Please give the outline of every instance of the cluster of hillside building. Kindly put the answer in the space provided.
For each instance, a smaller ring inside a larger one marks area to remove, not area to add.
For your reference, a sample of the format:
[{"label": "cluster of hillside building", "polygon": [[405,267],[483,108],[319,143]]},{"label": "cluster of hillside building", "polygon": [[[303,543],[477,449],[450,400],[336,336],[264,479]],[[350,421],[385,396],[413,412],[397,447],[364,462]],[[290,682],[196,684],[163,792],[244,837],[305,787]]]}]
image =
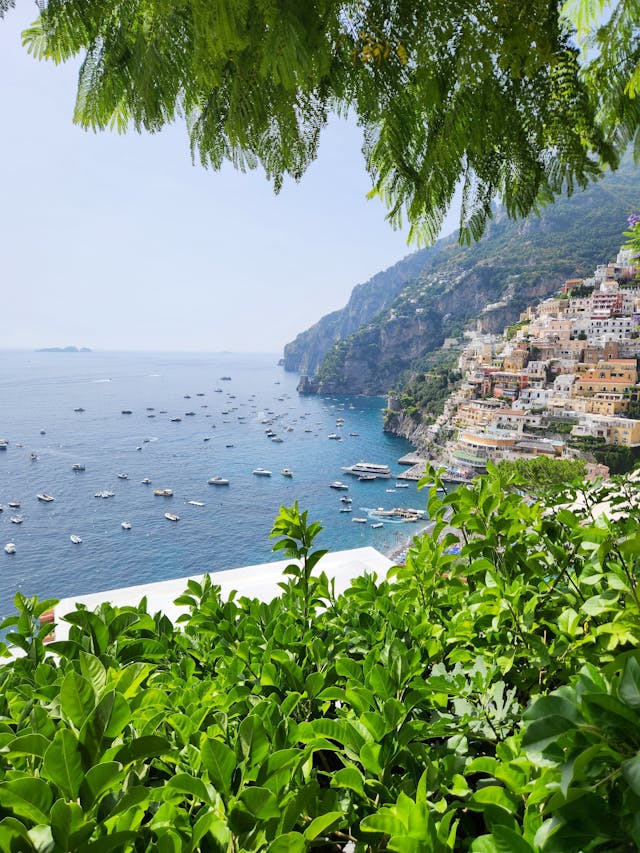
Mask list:
[{"label": "cluster of hillside building", "polygon": [[486,468],[486,461],[541,456],[573,458],[582,454],[579,439],[593,439],[592,444],[640,447],[640,420],[630,416],[639,398],[638,359],[640,352],[640,267],[634,265],[630,251],[620,250],[616,262],[599,266],[591,278],[568,280],[559,294],[522,313],[519,322],[498,336],[467,333],[468,341],[458,362],[464,379],[459,391],[449,400],[439,425],[456,426],[456,438],[446,447],[450,464],[464,476]]}]

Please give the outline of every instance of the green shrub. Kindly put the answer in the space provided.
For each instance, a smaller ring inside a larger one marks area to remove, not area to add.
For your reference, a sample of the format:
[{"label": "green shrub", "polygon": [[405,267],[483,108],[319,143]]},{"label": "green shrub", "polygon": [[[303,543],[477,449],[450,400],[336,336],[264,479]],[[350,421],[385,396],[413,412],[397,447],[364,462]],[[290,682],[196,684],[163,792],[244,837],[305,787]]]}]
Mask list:
[{"label": "green shrub", "polygon": [[436,472],[427,473],[432,532],[415,540],[405,561],[382,580],[365,574],[337,597],[325,575],[312,573],[321,554],[312,548],[318,530],[296,506],[282,509],[274,527],[275,547],[292,559],[280,597],[270,602],[234,596],[225,601],[210,577],[192,582],[178,601],[188,610],[176,626],[145,606],[78,610],[66,617],[71,625],[68,641],[42,645],[49,626],[41,627],[37,618],[50,604],[16,595],[17,613],[1,626],[25,655],[0,667],[0,849],[10,851],[270,851],[338,851],[351,841],[359,853],[378,851],[583,851],[636,849],[640,841],[640,610],[637,587],[640,540],[634,518],[590,520],[588,507],[609,499],[620,511],[636,492],[633,484],[564,487],[557,495],[532,504],[517,495],[518,477],[490,468],[490,474],[448,495],[439,491]]}]

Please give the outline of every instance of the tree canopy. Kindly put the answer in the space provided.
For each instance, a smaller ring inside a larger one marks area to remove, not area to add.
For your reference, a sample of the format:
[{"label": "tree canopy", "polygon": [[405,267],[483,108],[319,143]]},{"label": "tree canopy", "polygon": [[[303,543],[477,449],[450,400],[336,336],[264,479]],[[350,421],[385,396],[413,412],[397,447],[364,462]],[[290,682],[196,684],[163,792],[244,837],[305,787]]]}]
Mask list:
[{"label": "tree canopy", "polygon": [[620,0],[607,10],[604,0],[531,0],[517,4],[492,0],[312,0],[42,0],[39,18],[23,35],[30,53],[59,62],[81,54],[75,121],[86,128],[155,131],[178,118],[186,120],[193,157],[216,169],[227,161],[244,170],[261,165],[278,190],[287,175],[298,180],[317,153],[320,135],[331,114],[355,116],[363,132],[363,152],[375,194],[385,201],[393,224],[408,220],[414,237],[429,240],[436,236],[459,181],[463,185],[462,236],[476,239],[482,232],[497,196],[511,217],[518,217],[598,176],[606,166],[613,167],[638,129],[638,0]]}]

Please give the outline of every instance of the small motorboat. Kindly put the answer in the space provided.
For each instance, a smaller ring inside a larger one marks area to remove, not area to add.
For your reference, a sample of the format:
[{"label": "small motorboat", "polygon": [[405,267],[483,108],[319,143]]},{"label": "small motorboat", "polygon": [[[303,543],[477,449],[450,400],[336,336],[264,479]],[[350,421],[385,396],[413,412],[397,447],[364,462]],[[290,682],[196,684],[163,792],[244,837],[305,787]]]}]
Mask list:
[{"label": "small motorboat", "polygon": [[193,411],[189,411],[185,413],[185,416],[195,416],[196,413]]},{"label": "small motorboat", "polygon": [[329,487],[338,490],[348,490],[349,486],[345,484],[340,481],[335,481],[331,483],[330,482]]},{"label": "small motorboat", "polygon": [[8,554],[15,554],[16,550],[16,547],[14,543],[8,542],[10,543],[5,544],[4,549],[4,551]]},{"label": "small motorboat", "polygon": [[293,477],[293,473],[290,469],[286,468],[281,472],[284,477],[291,478]]},{"label": "small motorboat", "polygon": [[119,479],[126,480],[128,479],[128,474],[124,473],[118,473],[117,476]]},{"label": "small motorboat", "polygon": [[372,523],[371,526],[373,528],[379,528],[383,527],[383,522],[375,522],[377,523]]},{"label": "small motorboat", "polygon": [[230,483],[229,479],[220,476],[216,476],[208,479],[208,484],[224,486],[222,485],[229,485]]},{"label": "small motorboat", "polygon": [[85,465],[80,463],[74,463],[71,467],[73,471],[80,472],[85,471]]},{"label": "small motorboat", "polygon": [[53,502],[54,498],[50,495],[46,493],[38,493],[36,496],[38,500],[42,501],[43,502]]},{"label": "small motorboat", "polygon": [[264,469],[260,467],[257,468],[252,471],[252,474],[259,476],[271,476],[272,472],[266,469]]},{"label": "small motorboat", "polygon": [[175,514],[167,512],[164,515],[165,518],[173,522],[176,522],[180,520],[179,516]]},{"label": "small motorboat", "polygon": [[74,534],[70,534],[70,539],[73,544],[81,544],[82,540],[80,536]]},{"label": "small motorboat", "polygon": [[128,521],[125,521],[121,522],[121,527],[125,530],[130,530],[132,527],[131,523]]},{"label": "small motorboat", "polygon": [[35,453],[31,453],[30,455],[31,461],[38,461],[39,458],[37,454]]},{"label": "small motorboat", "polygon": [[111,491],[107,491],[103,490],[96,493],[95,492],[95,497],[98,498],[109,498],[114,497],[115,493]]},{"label": "small motorboat", "polygon": [[173,496],[173,490],[171,489],[155,489],[154,491],[154,495],[161,496],[165,496],[169,497]]},{"label": "small motorboat", "polygon": [[367,519],[365,518],[354,517],[352,520],[353,522],[360,523],[367,523]]},{"label": "small motorboat", "polygon": [[145,477],[141,482],[146,485],[151,484],[151,479],[147,477]]},{"label": "small motorboat", "polygon": [[40,432],[41,435],[45,435],[46,433],[47,432],[43,429],[41,429]]},{"label": "small motorboat", "polygon": [[401,488],[409,488],[409,484],[407,483],[401,483],[397,482],[396,481],[395,486],[396,489]]},{"label": "small motorboat", "polygon": [[170,422],[181,422],[182,419],[179,417],[172,417],[174,418],[170,418]]},{"label": "small motorboat", "polygon": [[352,499],[350,497],[346,496],[341,496],[340,498],[340,502],[347,504],[351,504],[352,503]]},{"label": "small motorboat", "polygon": [[122,414],[128,415],[132,414],[132,410],[126,409],[121,411]]},{"label": "small motorboat", "polygon": [[22,502],[18,501],[11,501],[7,503],[10,508],[20,508]]},{"label": "small motorboat", "polygon": [[201,507],[205,506],[204,502],[193,500],[189,500],[188,499],[187,504],[194,506]]},{"label": "small motorboat", "polygon": [[82,407],[76,407],[78,408],[74,408],[74,412],[76,412],[80,413],[85,411],[86,410]]},{"label": "small motorboat", "polygon": [[352,512],[352,507],[348,505],[343,506],[345,507],[341,507],[339,511],[343,513],[348,513]]},{"label": "small motorboat", "polygon": [[19,515],[14,516],[10,517],[10,522],[16,524],[21,524],[23,521],[23,516]]}]

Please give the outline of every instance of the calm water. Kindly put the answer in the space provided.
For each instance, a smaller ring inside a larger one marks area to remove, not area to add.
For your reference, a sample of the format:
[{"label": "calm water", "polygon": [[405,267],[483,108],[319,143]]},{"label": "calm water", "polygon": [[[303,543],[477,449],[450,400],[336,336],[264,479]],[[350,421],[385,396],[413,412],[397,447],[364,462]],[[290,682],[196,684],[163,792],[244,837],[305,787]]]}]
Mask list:
[{"label": "calm water", "polygon": [[[45,597],[59,597],[275,560],[268,535],[280,505],[296,501],[325,525],[318,544],[333,550],[372,545],[388,554],[399,547],[411,531],[411,525],[386,523],[379,529],[351,521],[375,507],[410,506],[424,508],[426,497],[413,486],[389,494],[395,479],[359,482],[340,469],[361,460],[389,464],[394,474],[402,471],[396,460],[411,449],[409,443],[381,432],[383,399],[302,397],[296,393],[297,377],[277,366],[277,356],[224,354],[22,353],[0,352],[0,436],[11,443],[0,455],[0,547],[11,540],[17,546],[14,556],[0,551],[0,616],[11,611],[15,589]],[[207,478],[218,475],[231,479],[228,488],[208,485]],[[353,513],[340,513],[340,495],[353,498]],[[336,479],[348,482],[350,492],[338,492],[328,487]],[[266,422],[284,440],[277,444],[265,436]],[[172,488],[173,498],[154,497],[153,488]],[[52,494],[56,500],[46,505],[35,498],[38,491]],[[251,473],[256,466],[272,470],[272,477],[257,477]],[[116,492],[112,499],[95,498],[100,489]],[[163,518],[167,510],[181,517],[176,524]],[[74,462],[86,465],[85,472],[72,472]],[[294,472],[291,480],[280,475],[285,466]],[[83,544],[73,545],[69,534],[79,534]],[[341,432],[343,441],[328,440],[331,432]],[[9,520],[18,513],[25,519],[19,526]],[[8,501],[21,501],[20,509],[9,509]],[[123,520],[131,521],[131,531],[120,528]],[[204,502],[202,507],[187,504],[189,500]],[[147,476],[153,485],[140,483]],[[335,426],[341,416],[345,426]]]}]

